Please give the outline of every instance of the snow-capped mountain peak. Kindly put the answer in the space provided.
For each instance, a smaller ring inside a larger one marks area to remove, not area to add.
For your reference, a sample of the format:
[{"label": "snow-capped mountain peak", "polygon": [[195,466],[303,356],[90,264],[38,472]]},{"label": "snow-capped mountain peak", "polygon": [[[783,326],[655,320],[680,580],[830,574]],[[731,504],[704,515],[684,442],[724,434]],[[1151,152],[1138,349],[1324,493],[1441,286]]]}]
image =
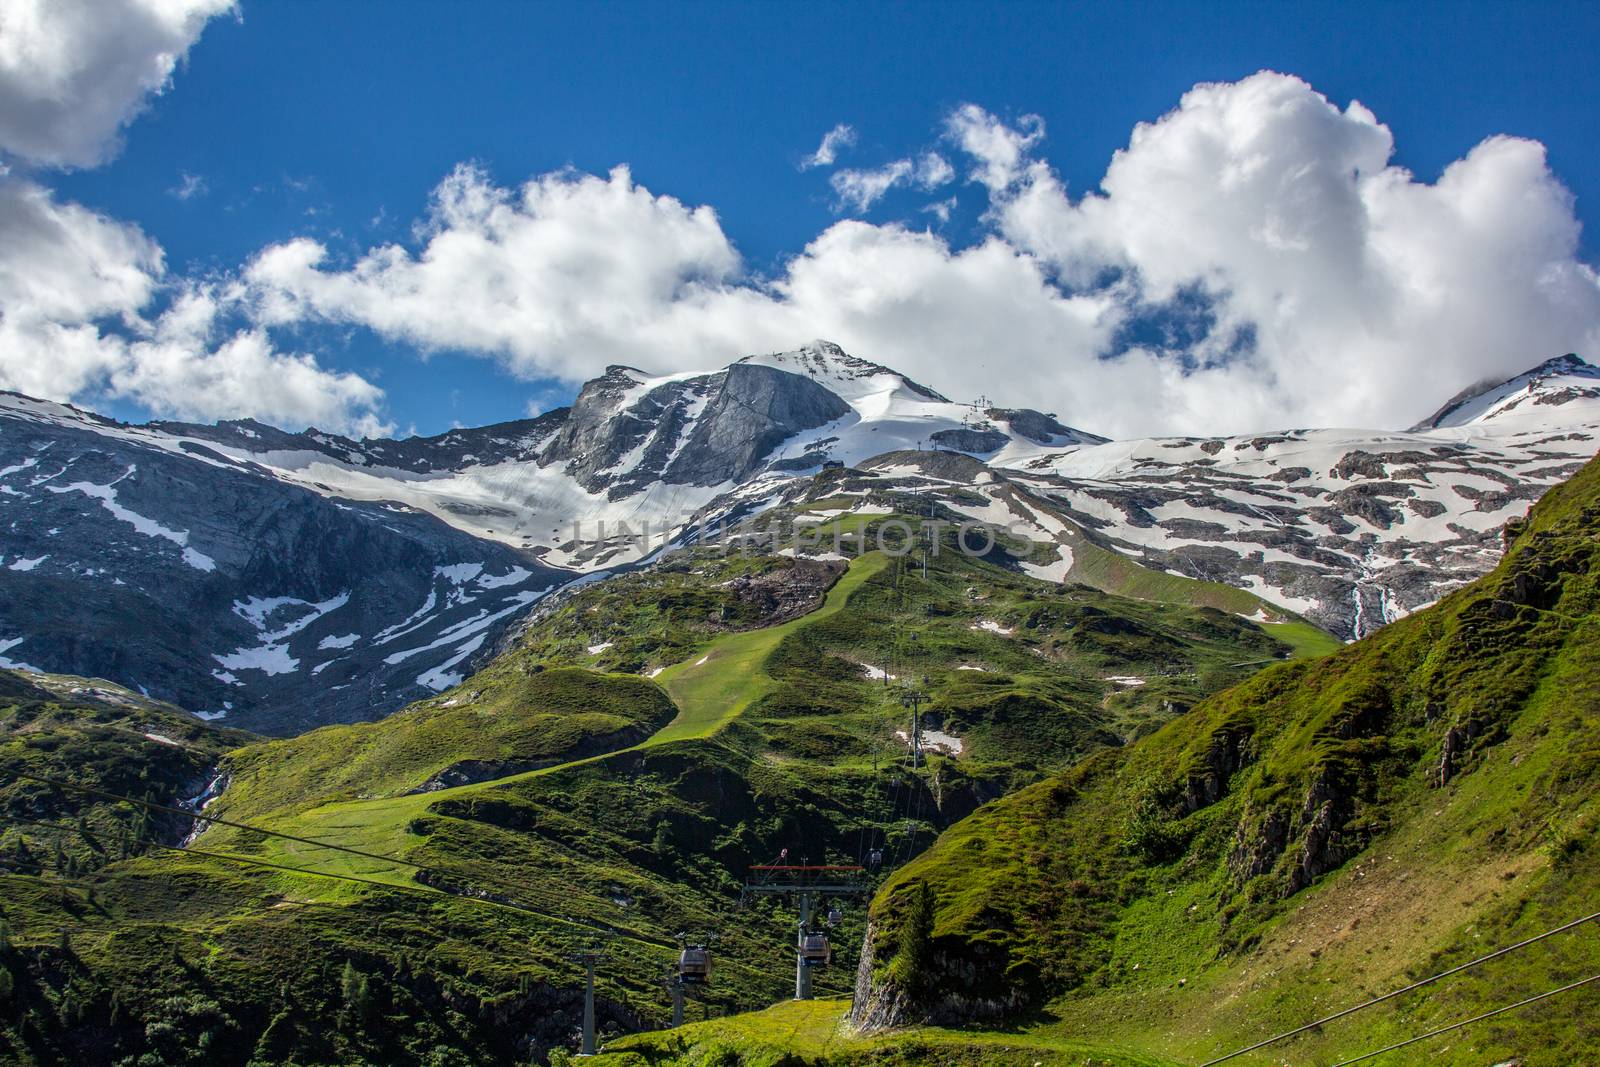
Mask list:
[{"label": "snow-capped mountain peak", "polygon": [[792,351],[746,356],[738,363],[766,366],[808,377],[848,402],[887,391],[898,391],[921,400],[948,403],[947,398],[893,370],[849,354],[835,343],[818,339]]},{"label": "snow-capped mountain peak", "polygon": [[1600,416],[1600,369],[1571,353],[1545,361],[1523,373],[1507,379],[1482,382],[1463,391],[1413,430],[1464,426],[1511,419],[1522,421],[1538,420],[1551,407],[1577,403],[1592,415]]}]

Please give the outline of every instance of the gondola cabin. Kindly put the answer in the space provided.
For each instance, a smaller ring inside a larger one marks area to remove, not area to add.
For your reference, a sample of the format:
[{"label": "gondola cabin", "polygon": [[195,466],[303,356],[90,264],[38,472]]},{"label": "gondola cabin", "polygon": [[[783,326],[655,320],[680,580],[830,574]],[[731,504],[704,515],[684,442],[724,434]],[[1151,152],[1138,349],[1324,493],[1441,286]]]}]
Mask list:
[{"label": "gondola cabin", "polygon": [[698,946],[688,946],[683,949],[680,955],[678,971],[681,983],[693,985],[705,985],[710,983],[712,974],[712,958],[708,949]]},{"label": "gondola cabin", "polygon": [[805,933],[802,938],[799,948],[800,959],[806,966],[817,967],[827,966],[831,961],[831,946],[827,937],[820,933]]}]

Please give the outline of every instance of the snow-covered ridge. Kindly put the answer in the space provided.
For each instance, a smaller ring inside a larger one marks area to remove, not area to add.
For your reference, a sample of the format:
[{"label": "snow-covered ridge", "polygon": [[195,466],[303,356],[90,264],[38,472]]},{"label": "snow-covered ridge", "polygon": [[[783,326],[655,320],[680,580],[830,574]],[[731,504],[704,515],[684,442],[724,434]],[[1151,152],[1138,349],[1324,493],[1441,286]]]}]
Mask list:
[{"label": "snow-covered ridge", "polygon": [[[585,386],[574,406],[530,420],[408,441],[353,441],[315,431],[292,435],[257,423],[125,425],[63,405],[0,393],[0,415],[68,425],[219,466],[257,471],[333,498],[416,508],[470,535],[529,552],[546,565],[580,570],[635,561],[648,554],[616,531],[667,531],[688,525],[720,497],[753,482],[813,473],[829,463],[852,465],[888,451],[943,448],[966,452],[1001,466],[1023,463],[1057,448],[1104,440],[1059,424],[1041,413],[954,402],[890,370],[820,340],[792,352],[750,356],[721,371],[651,375],[618,365]],[[734,370],[743,366],[784,372],[773,382],[758,383],[766,420],[744,422],[747,397],[723,401]],[[820,388],[838,404],[837,416],[806,415],[817,402],[794,391],[788,380]],[[747,434],[759,437],[747,465],[721,459]]]},{"label": "snow-covered ridge", "polygon": [[[1320,429],[1235,437],[1107,441],[1034,411],[952,400],[893,371],[818,341],[791,352],[752,356],[722,369],[653,376],[619,365],[586,385],[573,406],[527,420],[400,441],[355,441],[316,431],[292,434],[257,423],[127,425],[67,406],[0,392],[0,524],[13,531],[0,558],[0,651],[33,663],[51,653],[28,625],[57,606],[40,597],[41,582],[78,581],[85,605],[111,598],[135,619],[152,617],[145,600],[201,613],[192,650],[152,656],[135,669],[177,676],[195,662],[209,703],[184,690],[182,703],[241,722],[263,698],[313,709],[300,729],[331,717],[365,717],[458,682],[527,608],[553,589],[639,561],[728,517],[822,496],[858,499],[907,488],[938,498],[952,515],[1021,529],[1042,547],[1018,568],[1044,581],[1085,580],[1093,552],[1108,548],[1155,569],[1231,584],[1352,637],[1419,607],[1494,565],[1504,524],[1593,454],[1600,439],[1600,371],[1573,357],[1548,361],[1513,379],[1468,390],[1415,430]],[[45,664],[64,673],[105,674],[90,662]],[[136,647],[148,634],[108,636]],[[163,683],[154,673],[119,681]]]},{"label": "snow-covered ridge", "polygon": [[1436,428],[1403,433],[1365,430],[1309,430],[1228,438],[1119,441],[1035,458],[1011,469],[1010,477],[1057,504],[1096,539],[1148,566],[1198,579],[1226,582],[1305,615],[1340,636],[1360,637],[1490,570],[1502,551],[1500,531],[1551,486],[1570,476],[1600,448],[1600,395],[1516,410],[1508,402],[1529,395],[1526,379],[1518,388],[1489,390]]}]

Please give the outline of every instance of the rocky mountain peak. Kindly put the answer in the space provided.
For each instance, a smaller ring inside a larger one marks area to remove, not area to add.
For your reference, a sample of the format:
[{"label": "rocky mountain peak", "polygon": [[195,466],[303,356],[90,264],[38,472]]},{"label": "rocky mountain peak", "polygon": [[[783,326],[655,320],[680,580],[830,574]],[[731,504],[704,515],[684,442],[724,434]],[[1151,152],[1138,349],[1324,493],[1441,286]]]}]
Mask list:
[{"label": "rocky mountain peak", "polygon": [[539,457],[541,465],[565,463],[565,471],[591,492],[603,492],[616,500],[657,481],[680,485],[711,486],[745,478],[784,440],[849,414],[849,404],[814,379],[771,365],[740,362],[715,373],[647,378],[630,368],[613,367],[583,387],[565,422]]}]

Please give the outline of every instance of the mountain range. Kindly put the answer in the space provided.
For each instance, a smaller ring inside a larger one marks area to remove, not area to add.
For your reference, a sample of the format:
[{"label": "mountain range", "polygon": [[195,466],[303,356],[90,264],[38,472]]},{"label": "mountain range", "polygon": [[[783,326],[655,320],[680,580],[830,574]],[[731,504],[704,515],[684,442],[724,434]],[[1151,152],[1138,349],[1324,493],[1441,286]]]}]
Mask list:
[{"label": "mountain range", "polygon": [[1600,371],[1571,355],[1463,392],[1408,431],[1301,429],[1234,437],[1109,441],[1040,412],[953,401],[899,374],[819,341],[792,352],[747,357],[719,371],[651,377],[620,365],[584,385],[573,404],[535,418],[425,438],[356,441],[312,430],[291,434],[256,422],[123,424],[60,404],[0,393],[0,664],[108,679],[232,725],[278,733],[375,718],[457,682],[494,652],[542,599],[568,585],[624,570],[730,522],[810,495],[825,475],[843,513],[887,492],[917,492],[955,518],[1015,525],[1056,549],[1029,573],[1119,591],[1148,570],[1254,593],[1243,609],[1300,616],[1342,639],[1360,637],[1486,572],[1500,556],[1502,527],[1594,453],[1600,426]]}]

